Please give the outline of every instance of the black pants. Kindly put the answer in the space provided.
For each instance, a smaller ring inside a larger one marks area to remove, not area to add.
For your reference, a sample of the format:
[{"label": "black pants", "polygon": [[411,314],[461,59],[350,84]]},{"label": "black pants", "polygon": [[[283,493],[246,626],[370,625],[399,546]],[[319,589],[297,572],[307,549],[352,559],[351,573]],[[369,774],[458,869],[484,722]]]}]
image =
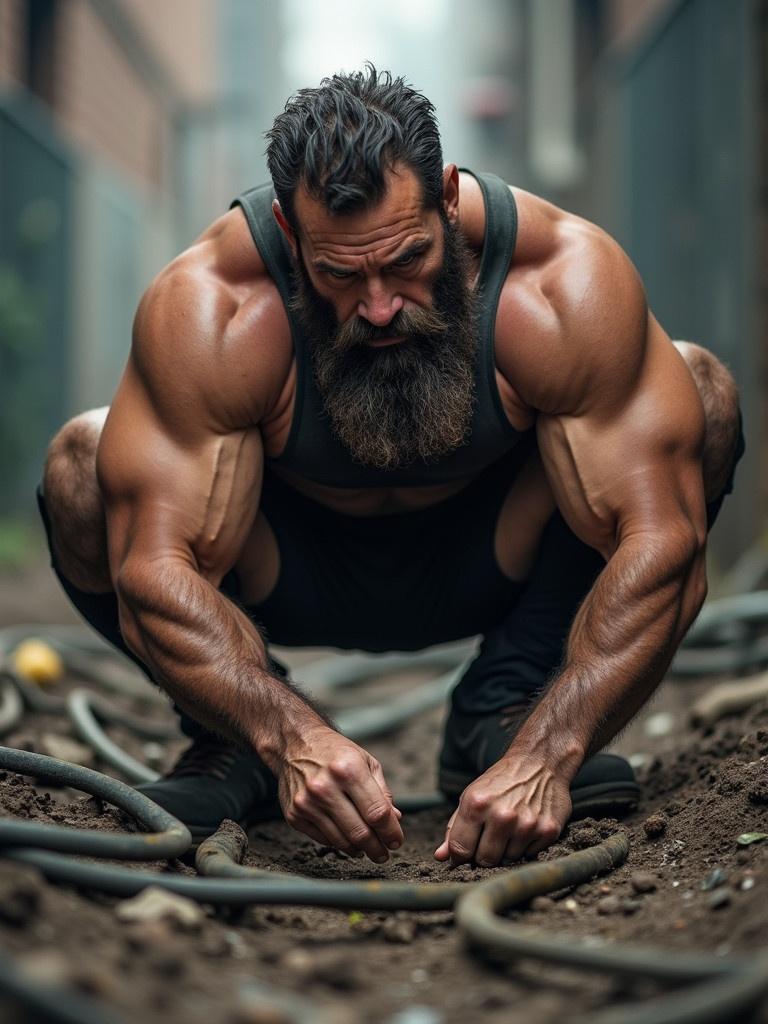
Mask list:
[{"label": "black pants", "polygon": [[[546,526],[532,571],[524,583],[511,582],[496,565],[493,535],[500,509],[513,479],[531,449],[521,444],[458,494],[429,508],[406,514],[360,517],[339,514],[298,493],[267,471],[260,504],[275,534],[280,552],[280,575],[274,591],[261,604],[244,609],[271,642],[287,646],[327,646],[370,651],[413,650],[478,634],[482,637],[479,652],[454,690],[452,702],[457,713],[483,715],[525,700],[542,687],[562,662],[567,634],[578,607],[605,564],[599,554],[576,537],[557,511]],[[52,555],[52,565],[72,603],[94,629],[152,675],[126,645],[121,634],[115,593],[87,594],[66,580]],[[222,580],[222,593],[240,604],[238,579],[232,571]],[[708,507],[708,526],[713,524],[725,495],[733,489],[733,472],[721,497]],[[182,730],[193,737],[202,727],[182,712]],[[50,525],[42,492],[37,497],[50,544]],[[741,434],[733,469],[745,450]],[[273,670],[285,675],[283,667],[273,661]]]}]

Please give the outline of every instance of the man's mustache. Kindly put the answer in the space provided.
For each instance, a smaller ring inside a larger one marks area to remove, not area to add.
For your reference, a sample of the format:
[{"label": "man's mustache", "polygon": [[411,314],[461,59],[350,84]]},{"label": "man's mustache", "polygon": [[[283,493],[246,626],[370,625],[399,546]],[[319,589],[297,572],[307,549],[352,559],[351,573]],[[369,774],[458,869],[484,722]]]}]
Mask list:
[{"label": "man's mustache", "polygon": [[450,324],[447,318],[436,309],[425,309],[417,307],[412,309],[403,309],[396,313],[390,323],[382,327],[378,327],[357,316],[340,325],[333,338],[332,347],[336,352],[346,352],[358,346],[365,345],[378,340],[395,336],[414,337],[444,334],[449,330]]}]

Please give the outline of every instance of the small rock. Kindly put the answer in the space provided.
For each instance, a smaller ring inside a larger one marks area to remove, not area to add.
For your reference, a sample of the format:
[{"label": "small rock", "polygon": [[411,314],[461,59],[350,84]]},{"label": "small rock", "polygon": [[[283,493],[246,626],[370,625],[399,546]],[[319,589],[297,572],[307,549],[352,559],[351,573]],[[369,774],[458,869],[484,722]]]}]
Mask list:
[{"label": "small rock", "polygon": [[576,900],[572,898],[569,898],[564,901],[564,905],[565,909],[571,913],[575,913],[579,910],[578,904]]},{"label": "small rock", "polygon": [[153,957],[149,963],[150,969],[156,974],[168,979],[179,979],[187,972],[187,961],[183,954],[166,951],[158,951]]},{"label": "small rock", "polygon": [[645,872],[634,872],[630,879],[630,883],[634,891],[641,894],[655,891],[658,886],[658,879],[652,874]]},{"label": "small rock", "polygon": [[598,887],[599,893],[603,895],[607,895],[611,894],[612,890],[611,886],[607,883],[601,883]]},{"label": "small rock", "polygon": [[555,901],[549,897],[541,895],[543,896],[537,896],[532,899],[530,905],[530,910],[537,912],[546,912],[552,909],[555,905]]},{"label": "small rock", "polygon": [[609,895],[600,899],[596,905],[597,913],[603,915],[609,915],[617,913],[621,908],[621,902],[617,896],[613,895]]},{"label": "small rock", "polygon": [[64,953],[56,950],[38,950],[30,952],[25,952],[18,957],[16,963],[26,980],[30,981],[42,986],[67,986],[70,976],[70,962]]},{"label": "small rock", "polygon": [[718,888],[709,896],[708,903],[710,909],[719,909],[730,904],[731,900],[731,895],[728,889],[724,888]]},{"label": "small rock", "polygon": [[645,834],[648,839],[655,839],[662,835],[666,832],[668,824],[668,818],[663,813],[657,813],[648,817],[643,823],[643,827]]},{"label": "small rock", "polygon": [[315,965],[315,959],[305,948],[295,948],[287,951],[280,961],[281,965],[293,973],[299,974],[309,977],[313,972]]},{"label": "small rock", "polygon": [[628,898],[624,898],[621,902],[621,910],[627,917],[635,913],[640,909],[642,904],[639,900]]},{"label": "small rock", "polygon": [[172,931],[166,921],[140,921],[134,923],[130,923],[125,938],[126,945],[131,952],[144,952],[159,946],[166,947],[172,936]]},{"label": "small rock", "polygon": [[755,887],[755,878],[751,876],[745,876],[741,881],[738,888],[742,891],[747,891]]},{"label": "small rock", "polygon": [[722,868],[716,866],[710,873],[701,883],[701,887],[703,891],[711,891],[725,884],[728,880],[728,876]]},{"label": "small rock", "polygon": [[34,923],[40,912],[43,881],[36,869],[23,865],[13,865],[5,863],[3,867],[3,877],[0,883],[0,922],[16,928],[23,928]]},{"label": "small rock", "polygon": [[157,886],[149,886],[133,898],[120,902],[115,908],[115,914],[119,920],[130,922],[139,922],[166,921],[184,930],[197,930],[204,920],[203,911],[197,903],[183,896],[169,892]]},{"label": "small rock", "polygon": [[95,762],[95,753],[91,748],[69,737],[51,733],[44,733],[39,740],[38,747],[41,753],[65,761],[87,767],[92,767]]},{"label": "small rock", "polygon": [[416,935],[416,926],[415,922],[409,919],[399,919],[391,917],[383,923],[382,933],[385,940],[391,943],[408,944],[412,943]]},{"label": "small rock", "polygon": [[672,732],[675,724],[674,715],[669,712],[662,711],[649,715],[644,724],[644,730],[646,734],[651,737],[661,737],[667,735]]},{"label": "small rock", "polygon": [[86,994],[107,1000],[114,1000],[120,992],[120,986],[114,974],[103,966],[92,962],[88,963],[80,962],[72,969],[69,980],[75,987]]}]

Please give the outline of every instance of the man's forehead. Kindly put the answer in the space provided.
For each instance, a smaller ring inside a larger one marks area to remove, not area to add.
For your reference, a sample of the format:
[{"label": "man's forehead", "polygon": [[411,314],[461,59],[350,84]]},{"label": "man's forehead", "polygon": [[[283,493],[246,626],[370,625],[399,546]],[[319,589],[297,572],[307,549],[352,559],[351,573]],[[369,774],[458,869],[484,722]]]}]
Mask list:
[{"label": "man's forehead", "polygon": [[300,238],[314,246],[329,244],[354,247],[367,245],[396,235],[426,229],[430,213],[424,208],[422,183],[410,168],[400,164],[385,174],[387,185],[383,198],[371,207],[343,213],[331,213],[320,200],[310,196],[303,184],[297,188],[294,199],[294,207]]}]

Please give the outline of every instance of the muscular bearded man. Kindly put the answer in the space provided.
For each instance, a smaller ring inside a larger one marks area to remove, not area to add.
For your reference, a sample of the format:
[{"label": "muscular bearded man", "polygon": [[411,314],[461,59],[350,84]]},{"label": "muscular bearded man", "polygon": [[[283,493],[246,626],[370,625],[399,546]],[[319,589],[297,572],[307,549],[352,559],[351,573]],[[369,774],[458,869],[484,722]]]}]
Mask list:
[{"label": "muscular bearded man", "polygon": [[335,76],[293,97],[268,134],[271,184],[245,193],[151,283],[137,310],[131,357],[110,409],[82,414],[64,426],[51,445],[41,495],[56,570],[74,603],[95,628],[135,659],[175,701],[192,744],[171,775],[142,789],[204,836],[225,816],[248,822],[279,805],[288,823],[319,842],[381,862],[403,841],[400,817],[378,761],[336,731],[271,658],[266,643],[410,651],[480,634],[480,650],[454,691],[440,758],[439,784],[458,803],[436,857],[488,865],[537,853],[555,840],[572,813],[621,812],[636,803],[638,788],[626,760],[599,752],[651,696],[705,597],[704,545],[742,449],[736,388],[728,371],[703,347],[672,342],[649,309],[638,273],[616,242],[596,226],[494,177],[443,165],[433,106],[407,83],[369,69]]}]

